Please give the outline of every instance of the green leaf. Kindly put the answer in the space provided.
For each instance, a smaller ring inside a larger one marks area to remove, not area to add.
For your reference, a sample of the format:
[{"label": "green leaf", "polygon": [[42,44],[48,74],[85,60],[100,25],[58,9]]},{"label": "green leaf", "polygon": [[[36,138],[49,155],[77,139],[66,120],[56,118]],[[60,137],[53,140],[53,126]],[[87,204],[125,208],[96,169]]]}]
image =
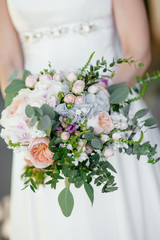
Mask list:
[{"label": "green leaf", "polygon": [[25,83],[24,81],[16,79],[17,80],[13,80],[10,84],[5,90],[5,92],[6,94],[11,93],[17,93],[20,89],[25,88],[26,88]]},{"label": "green leaf", "polygon": [[34,112],[35,110],[35,115],[38,117],[42,117],[43,116],[43,112],[42,109],[37,107],[33,106]]},{"label": "green leaf", "polygon": [[37,116],[34,116],[31,120],[29,124],[30,127],[33,127],[37,121],[38,120]]},{"label": "green leaf", "polygon": [[93,206],[94,198],[94,191],[92,186],[91,185],[91,184],[84,182],[84,187],[87,194]]},{"label": "green leaf", "polygon": [[35,190],[33,186],[31,184],[30,187],[33,192],[35,192]]},{"label": "green leaf", "polygon": [[58,197],[58,201],[61,208],[62,212],[64,215],[64,216],[69,217],[71,215],[73,208],[74,205],[74,201],[72,193],[71,193],[69,188],[67,187],[65,188],[61,191],[61,192]]},{"label": "green leaf", "polygon": [[144,125],[148,127],[153,125],[157,123],[157,119],[153,118],[148,118],[150,119],[145,120],[145,124]]},{"label": "green leaf", "polygon": [[140,67],[144,67],[144,63],[139,63],[138,66]]},{"label": "green leaf", "polygon": [[37,128],[39,130],[43,130],[41,131],[46,130],[50,127],[51,127],[51,118],[50,120],[49,116],[46,115],[42,117],[39,122]]},{"label": "green leaf", "polygon": [[49,119],[58,119],[59,115],[57,112],[52,109],[49,105],[45,104],[44,103],[41,107],[41,109],[43,113],[43,115],[47,115],[51,118]]},{"label": "green leaf", "polygon": [[146,115],[149,111],[149,109],[142,109],[137,112],[136,113],[134,118],[136,119],[141,118]]},{"label": "green leaf", "polygon": [[37,187],[35,182],[31,177],[31,183],[34,188],[37,189]]},{"label": "green leaf", "polygon": [[10,76],[7,81],[8,82],[12,81],[16,79],[18,75],[18,70],[14,70]]},{"label": "green leaf", "polygon": [[112,85],[107,88],[107,89],[110,94],[117,89],[121,88],[122,87],[126,87],[126,82],[120,82],[122,83],[114,84]]},{"label": "green leaf", "polygon": [[33,173],[31,170],[30,173],[29,171],[26,175],[25,173],[25,177],[31,177]]},{"label": "green leaf", "polygon": [[11,94],[6,94],[5,99],[5,109],[7,107],[12,103],[13,99],[17,94],[18,93],[9,93]]},{"label": "green leaf", "polygon": [[84,137],[85,137],[87,141],[91,141],[94,137],[94,136],[93,132],[88,132],[86,133],[85,133]]},{"label": "green leaf", "polygon": [[107,161],[105,161],[101,166],[100,164],[101,168],[105,169],[108,168],[114,172],[117,173],[117,172],[113,166]]},{"label": "green leaf", "polygon": [[92,148],[97,149],[101,149],[103,145],[101,139],[97,138],[99,137],[95,137],[91,140],[91,144]]},{"label": "green leaf", "polygon": [[27,70],[24,70],[23,75],[23,80],[25,81],[27,77],[27,76],[31,74],[31,72]]},{"label": "green leaf", "polygon": [[122,87],[117,89],[111,94],[110,99],[110,104],[118,104],[124,102],[127,97],[129,93],[129,89],[128,88],[124,88]]},{"label": "green leaf", "polygon": [[35,114],[35,112],[32,106],[28,105],[27,105],[25,109],[26,116],[29,118],[32,118]]}]

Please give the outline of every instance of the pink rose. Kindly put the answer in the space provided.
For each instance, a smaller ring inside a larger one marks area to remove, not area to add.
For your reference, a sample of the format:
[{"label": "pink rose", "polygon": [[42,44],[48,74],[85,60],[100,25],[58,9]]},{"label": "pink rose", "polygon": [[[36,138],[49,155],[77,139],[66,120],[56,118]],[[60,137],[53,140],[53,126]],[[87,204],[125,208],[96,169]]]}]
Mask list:
[{"label": "pink rose", "polygon": [[94,148],[91,148],[87,143],[85,146],[85,153],[89,154],[92,153],[93,149]]},{"label": "pink rose", "polygon": [[121,133],[116,132],[112,134],[112,139],[116,141],[117,141],[122,137]]},{"label": "pink rose", "polygon": [[35,74],[34,75],[30,75],[26,78],[25,83],[26,87],[31,88],[33,88],[37,82],[37,80],[39,76],[40,75]]},{"label": "pink rose", "polygon": [[88,92],[93,94],[98,92],[99,90],[97,86],[96,85],[95,83],[94,85],[92,85],[88,88]]},{"label": "pink rose", "polygon": [[105,142],[110,140],[110,137],[107,135],[103,134],[101,137],[102,142]]},{"label": "pink rose", "polygon": [[74,84],[72,90],[73,93],[77,94],[81,94],[83,92],[85,85],[85,83],[81,80],[77,80]]},{"label": "pink rose", "polygon": [[97,136],[98,135],[103,132],[107,134],[109,134],[111,132],[112,128],[112,121],[108,113],[106,112],[101,112],[103,113],[98,113],[93,115],[89,120],[88,118],[88,127],[92,126],[94,128],[94,132]]},{"label": "pink rose", "polygon": [[53,80],[57,81],[61,81],[62,79],[60,73],[55,73],[53,76]]},{"label": "pink rose", "polygon": [[40,74],[39,80],[41,81],[52,80],[52,79],[51,75],[47,74],[42,74],[41,76]]},{"label": "pink rose", "polygon": [[61,137],[62,140],[67,141],[69,139],[70,135],[68,132],[62,132]]},{"label": "pink rose", "polygon": [[75,103],[78,104],[82,104],[83,102],[83,97],[81,96],[77,96],[75,100]]},{"label": "pink rose", "polygon": [[69,72],[67,75],[67,79],[69,82],[73,82],[77,80],[77,76],[75,72],[73,71]]},{"label": "pink rose", "polygon": [[108,148],[107,150],[106,148],[103,154],[104,156],[108,158],[109,157],[114,156],[114,154],[113,150],[112,150]]},{"label": "pink rose", "polygon": [[74,103],[75,101],[75,96],[72,94],[67,94],[64,98],[64,102],[69,103]]},{"label": "pink rose", "polygon": [[43,168],[48,167],[48,166],[53,164],[53,162],[52,158],[54,153],[51,152],[48,147],[49,143],[49,139],[44,137],[40,138],[35,138],[32,142],[29,147],[29,151],[31,158],[29,159],[34,166],[38,168]]}]

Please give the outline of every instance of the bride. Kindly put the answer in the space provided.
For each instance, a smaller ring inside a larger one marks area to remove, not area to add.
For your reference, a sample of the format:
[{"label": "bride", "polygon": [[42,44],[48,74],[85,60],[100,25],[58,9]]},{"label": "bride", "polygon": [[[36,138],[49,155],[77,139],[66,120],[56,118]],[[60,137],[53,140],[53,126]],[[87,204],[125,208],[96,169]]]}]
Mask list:
[{"label": "bride", "polygon": [[[0,11],[0,75],[2,94],[7,84],[7,79],[14,69],[18,69],[20,78],[24,68],[36,73],[47,66],[48,60],[56,70],[73,70],[82,67],[92,52],[96,51],[95,60],[103,56],[109,63],[114,58],[121,56],[128,58],[132,56],[145,64],[144,68],[136,68],[123,64],[117,67],[113,83],[117,83],[121,81],[126,81],[128,86],[132,86],[135,82],[135,75],[143,75],[151,60],[148,24],[143,0],[75,0],[61,0],[57,1],[51,0],[7,0],[1,0]],[[64,239],[79,240],[156,240],[160,239],[160,190],[159,163],[155,166],[147,164],[145,157],[138,161],[133,157],[117,154],[111,160],[118,172],[117,179],[119,190],[109,194],[102,194],[98,188],[95,189],[95,202],[92,208],[83,189],[72,189],[75,199],[75,208],[70,218],[65,218],[62,214],[57,202],[58,195],[63,187],[63,183],[59,184],[57,190],[52,190],[48,187],[40,188],[35,195],[28,189],[21,191],[23,184],[20,178],[24,164],[22,153],[14,155],[12,177],[12,196],[11,215],[12,225],[11,240],[60,240]],[[146,138],[154,144],[160,142],[159,131],[153,130],[146,134]],[[144,108],[144,101],[139,101],[136,108]]]}]

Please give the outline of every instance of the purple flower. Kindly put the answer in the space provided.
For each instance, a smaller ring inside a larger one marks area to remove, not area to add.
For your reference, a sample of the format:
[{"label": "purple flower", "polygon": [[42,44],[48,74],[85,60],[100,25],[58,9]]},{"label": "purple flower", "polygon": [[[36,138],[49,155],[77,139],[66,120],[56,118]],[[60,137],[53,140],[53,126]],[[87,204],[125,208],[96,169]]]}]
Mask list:
[{"label": "purple flower", "polygon": [[75,132],[76,128],[76,124],[69,124],[66,128],[65,130],[69,133],[72,134]]},{"label": "purple flower", "polygon": [[101,79],[101,81],[106,87],[108,84],[108,79]]},{"label": "purple flower", "polygon": [[58,126],[57,129],[58,131],[62,131],[63,130],[61,126]]}]

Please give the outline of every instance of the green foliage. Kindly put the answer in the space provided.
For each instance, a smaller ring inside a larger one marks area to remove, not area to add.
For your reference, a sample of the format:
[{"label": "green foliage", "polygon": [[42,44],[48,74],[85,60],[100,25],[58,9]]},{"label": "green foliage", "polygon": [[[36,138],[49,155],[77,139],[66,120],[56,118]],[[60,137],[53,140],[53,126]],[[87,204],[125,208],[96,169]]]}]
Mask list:
[{"label": "green foliage", "polygon": [[27,77],[27,76],[31,74],[31,72],[27,70],[24,70],[23,75],[23,80],[25,81]]},{"label": "green foliage", "polygon": [[9,86],[5,89],[5,93],[8,94],[12,93],[16,93],[23,88],[26,88],[25,83],[25,82],[21,80],[16,79],[12,81]]},{"label": "green foliage", "polygon": [[35,115],[35,111],[33,107],[29,105],[27,105],[25,109],[26,116],[29,118],[31,118]]},{"label": "green foliage", "polygon": [[137,111],[134,117],[136,119],[138,119],[144,117],[149,111],[149,109],[142,109],[138,111]]},{"label": "green foliage", "polygon": [[86,182],[84,182],[84,188],[93,206],[94,198],[94,191],[92,185]]},{"label": "green foliage", "polygon": [[149,127],[156,124],[157,122],[158,121],[154,118],[149,118],[146,120],[145,121],[144,125],[147,127]]},{"label": "green foliage", "polygon": [[94,54],[95,54],[95,50],[90,56],[87,62],[84,66],[83,68],[82,66],[81,73],[81,74],[87,69],[92,59]]},{"label": "green foliage", "polygon": [[18,75],[18,70],[14,70],[13,72],[8,79],[7,82],[10,82],[16,79]]},{"label": "green foliage", "polygon": [[114,84],[112,85],[107,88],[108,91],[111,95],[112,93],[113,92],[117,89],[122,88],[120,87],[125,88],[126,88],[126,82],[120,82],[122,83]]},{"label": "green foliage", "polygon": [[127,97],[129,93],[129,89],[124,87],[120,87],[122,88],[119,88],[113,91],[110,96],[110,104],[119,104],[124,102]]},{"label": "green foliage", "polygon": [[5,109],[7,107],[12,103],[13,99],[17,94],[18,93],[9,93],[11,94],[6,94],[5,99]]},{"label": "green foliage", "polygon": [[73,209],[74,203],[74,201],[72,193],[71,193],[69,188],[67,187],[65,188],[61,191],[61,192],[58,197],[58,201],[62,211],[64,215],[64,216],[69,217],[71,214]]},{"label": "green foliage", "polygon": [[38,130],[42,130],[43,131],[49,129],[51,126],[51,118],[50,120],[49,116],[46,115],[44,116],[40,119],[38,124],[37,127]]},{"label": "green foliage", "polygon": [[46,116],[50,117],[50,119],[54,120],[58,120],[59,116],[59,114],[55,111],[48,105],[47,104],[43,104],[40,109],[42,110],[43,114],[44,115],[48,115]]}]

